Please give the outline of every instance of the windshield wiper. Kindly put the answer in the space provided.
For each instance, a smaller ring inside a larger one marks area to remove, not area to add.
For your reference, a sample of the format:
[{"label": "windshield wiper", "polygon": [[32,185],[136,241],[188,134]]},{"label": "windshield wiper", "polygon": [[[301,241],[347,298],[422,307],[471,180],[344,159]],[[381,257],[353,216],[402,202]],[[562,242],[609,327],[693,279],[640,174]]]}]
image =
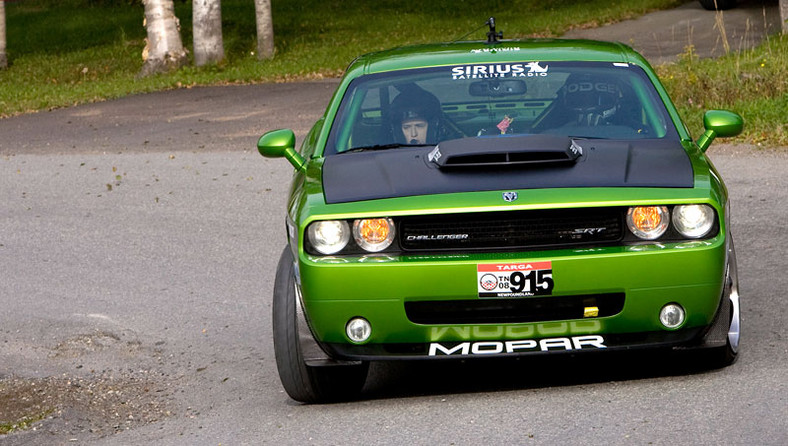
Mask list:
[{"label": "windshield wiper", "polygon": [[434,147],[434,144],[412,144],[394,143],[389,144],[385,144],[356,147],[340,153],[348,153],[366,151],[371,151],[392,149],[406,147]]}]

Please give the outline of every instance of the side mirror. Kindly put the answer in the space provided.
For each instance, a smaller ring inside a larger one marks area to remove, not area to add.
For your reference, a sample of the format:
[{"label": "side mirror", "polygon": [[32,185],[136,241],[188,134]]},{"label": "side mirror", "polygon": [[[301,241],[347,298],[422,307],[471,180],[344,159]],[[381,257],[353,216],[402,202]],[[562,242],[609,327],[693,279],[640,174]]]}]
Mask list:
[{"label": "side mirror", "polygon": [[302,168],[306,162],[304,158],[295,150],[295,136],[293,131],[289,129],[281,129],[268,132],[261,136],[257,144],[258,150],[262,156],[272,158],[285,157],[297,170]]},{"label": "side mirror", "polygon": [[705,131],[703,135],[698,139],[697,144],[702,152],[705,152],[716,137],[731,137],[740,134],[743,128],[743,118],[739,115],[730,111],[718,110],[710,110],[705,113],[703,118]]}]

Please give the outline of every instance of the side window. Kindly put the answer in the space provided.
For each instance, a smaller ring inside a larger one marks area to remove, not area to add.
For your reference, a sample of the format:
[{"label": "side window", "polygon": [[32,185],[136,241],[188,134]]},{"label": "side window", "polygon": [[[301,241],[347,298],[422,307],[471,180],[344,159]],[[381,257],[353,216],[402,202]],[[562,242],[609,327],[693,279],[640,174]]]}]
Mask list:
[{"label": "side window", "polygon": [[360,147],[365,144],[355,141],[362,139],[361,132],[357,132],[357,128],[363,124],[364,104],[374,103],[375,99],[369,97],[370,90],[363,88],[355,88],[349,94],[350,96],[344,100],[337,115],[339,119],[334,125],[336,129],[334,144],[337,152],[342,152],[350,149],[354,147]]},{"label": "side window", "polygon": [[635,122],[634,127],[640,136],[647,138],[664,138],[668,132],[668,124],[664,113],[661,109],[657,109],[656,104],[662,104],[662,102],[651,87],[650,83],[647,84],[640,76],[631,76],[631,87],[626,90],[623,103],[629,107],[628,109]]},{"label": "side window", "polygon": [[369,90],[365,90],[365,94],[359,110],[354,115],[353,123],[348,146],[350,148],[373,146],[377,144],[386,143],[381,141],[384,130],[384,124],[381,109],[381,96],[379,88],[374,88]]}]

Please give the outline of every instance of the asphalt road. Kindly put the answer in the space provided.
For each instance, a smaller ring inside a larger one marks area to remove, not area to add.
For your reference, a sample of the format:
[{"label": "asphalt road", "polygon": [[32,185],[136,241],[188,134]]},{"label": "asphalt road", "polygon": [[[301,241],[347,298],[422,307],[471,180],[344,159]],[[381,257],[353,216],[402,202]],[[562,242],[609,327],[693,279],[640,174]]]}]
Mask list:
[{"label": "asphalt road", "polygon": [[0,374],[0,391],[10,382],[29,382],[23,397],[73,396],[73,403],[47,415],[32,429],[2,438],[1,444],[353,444],[372,443],[465,444],[473,443],[572,444],[788,444],[788,355],[782,306],[787,281],[782,246],[788,245],[788,232],[782,224],[788,199],[788,156],[782,151],[726,146],[712,148],[710,156],[726,180],[731,193],[743,298],[743,352],[737,364],[721,370],[703,370],[691,361],[647,356],[602,356],[569,361],[551,358],[534,361],[450,364],[375,364],[361,402],[321,406],[301,406],[284,395],[276,373],[270,329],[270,301],[275,265],[284,242],[283,217],[291,168],[284,160],[264,160],[254,150],[255,139],[265,130],[289,126],[301,137],[324,108],[337,82],[323,82],[178,90],[0,120]]},{"label": "asphalt road", "polygon": [[[85,408],[52,414],[34,430],[7,437],[4,444],[82,443],[109,444],[359,444],[371,439],[379,443],[524,443],[785,444],[788,439],[786,370],[788,366],[782,304],[786,281],[783,250],[788,234],[781,222],[788,197],[788,157],[744,148],[731,148],[711,154],[731,188],[742,281],[744,333],[742,357],[732,368],[708,371],[649,357],[597,358],[579,361],[496,362],[485,368],[477,365],[382,364],[374,366],[365,401],[327,406],[299,406],[283,393],[276,374],[270,334],[270,295],[275,266],[284,238],[282,221],[290,169],[283,161],[268,161],[251,151],[122,153],[20,154],[0,158],[0,298],[4,310],[0,315],[0,376],[57,377],[88,384],[99,381],[143,403],[104,424]],[[149,393],[134,393],[127,383],[143,380],[150,385]],[[146,413],[153,406],[166,408],[169,414]]]}]

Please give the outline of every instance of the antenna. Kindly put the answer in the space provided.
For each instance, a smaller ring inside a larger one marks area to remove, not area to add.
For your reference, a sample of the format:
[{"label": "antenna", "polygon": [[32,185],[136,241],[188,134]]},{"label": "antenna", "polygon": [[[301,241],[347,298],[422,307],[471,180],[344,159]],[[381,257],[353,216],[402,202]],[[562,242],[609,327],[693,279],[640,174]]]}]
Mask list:
[{"label": "antenna", "polygon": [[495,17],[490,17],[486,23],[489,27],[489,31],[487,33],[487,44],[493,44],[498,42],[498,39],[503,39],[503,31],[496,31],[495,22]]},{"label": "antenna", "polygon": [[495,27],[495,21],[494,17],[490,17],[484,24],[459,38],[452,41],[457,42],[462,40],[466,38],[472,34],[482,29],[486,26],[489,26],[490,31],[487,34],[487,44],[493,44],[498,42],[498,40],[503,38],[503,31],[496,32]]}]

